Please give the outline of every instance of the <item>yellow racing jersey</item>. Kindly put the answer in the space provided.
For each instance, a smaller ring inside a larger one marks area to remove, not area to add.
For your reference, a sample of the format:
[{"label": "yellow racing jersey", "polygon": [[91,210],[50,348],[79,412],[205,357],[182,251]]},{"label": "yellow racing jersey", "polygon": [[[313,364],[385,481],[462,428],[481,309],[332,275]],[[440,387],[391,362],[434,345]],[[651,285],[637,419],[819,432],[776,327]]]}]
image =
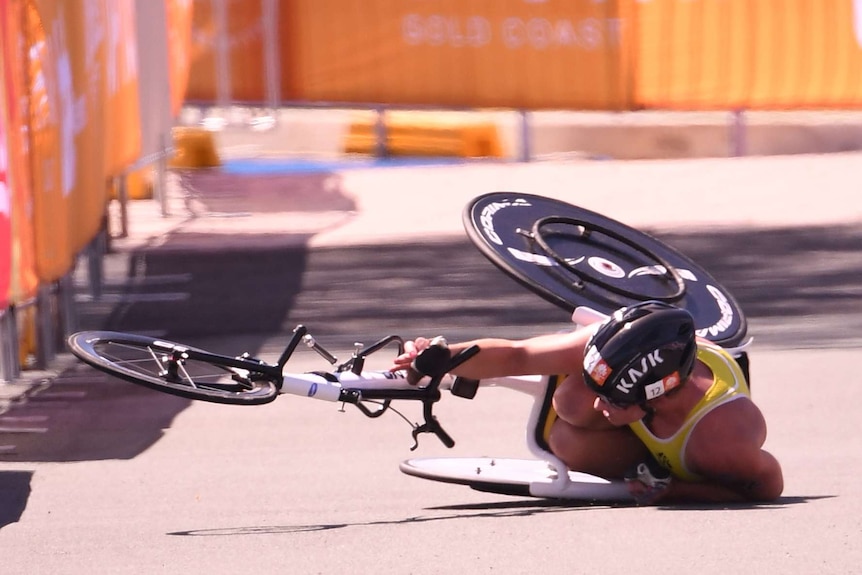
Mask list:
[{"label": "yellow racing jersey", "polygon": [[717,345],[698,341],[697,359],[712,370],[714,381],[703,397],[691,410],[681,428],[668,438],[660,438],[654,435],[642,421],[633,422],[629,426],[662,466],[666,467],[674,477],[686,481],[699,481],[703,479],[687,468],[684,455],[692,430],[703,417],[718,407],[734,400],[751,395],[742,370],[730,354]]}]

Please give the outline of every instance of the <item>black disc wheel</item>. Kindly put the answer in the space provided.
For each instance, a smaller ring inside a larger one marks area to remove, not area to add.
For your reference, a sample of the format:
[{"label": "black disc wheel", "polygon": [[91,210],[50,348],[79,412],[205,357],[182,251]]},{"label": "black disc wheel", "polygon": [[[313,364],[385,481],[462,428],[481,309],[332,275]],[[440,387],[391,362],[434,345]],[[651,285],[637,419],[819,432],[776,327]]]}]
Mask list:
[{"label": "black disc wheel", "polygon": [[253,359],[228,357],[168,341],[140,335],[102,331],[88,331],[74,334],[68,338],[68,347],[75,356],[96,369],[121,379],[158,391],[190,399],[226,404],[245,405],[258,405],[273,401],[278,396],[280,376],[276,367]]},{"label": "black disc wheel", "polygon": [[658,238],[603,215],[557,199],[516,192],[492,192],[474,198],[464,209],[463,218],[467,235],[479,250],[498,268],[533,292],[570,313],[580,305],[608,315],[621,307],[648,300],[660,300],[687,310],[694,316],[698,334],[724,347],[736,347],[746,340],[747,322],[742,310],[730,292],[699,264]]}]

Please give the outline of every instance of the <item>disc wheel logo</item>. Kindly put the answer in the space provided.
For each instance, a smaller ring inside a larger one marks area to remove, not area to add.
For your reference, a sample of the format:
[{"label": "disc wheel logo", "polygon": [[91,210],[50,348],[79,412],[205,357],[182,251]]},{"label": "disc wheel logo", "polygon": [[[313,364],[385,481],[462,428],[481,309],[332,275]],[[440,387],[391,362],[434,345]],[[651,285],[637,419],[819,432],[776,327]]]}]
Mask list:
[{"label": "disc wheel logo", "polygon": [[606,276],[617,279],[624,278],[626,274],[620,266],[602,257],[594,256],[588,259],[588,263],[593,269]]}]

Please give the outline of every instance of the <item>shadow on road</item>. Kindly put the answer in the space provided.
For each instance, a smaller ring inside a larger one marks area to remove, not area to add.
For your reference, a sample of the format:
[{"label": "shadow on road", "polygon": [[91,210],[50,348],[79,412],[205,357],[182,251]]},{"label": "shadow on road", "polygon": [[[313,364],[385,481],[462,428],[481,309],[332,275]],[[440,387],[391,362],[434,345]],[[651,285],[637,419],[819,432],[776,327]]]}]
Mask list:
[{"label": "shadow on road", "polygon": [[665,234],[657,236],[701,264],[736,297],[748,319],[755,341],[782,348],[820,348],[857,346],[862,344],[862,310],[858,304],[862,295],[862,249],[862,226],[843,226],[709,231],[702,234]]},{"label": "shadow on road", "polygon": [[416,524],[434,522],[446,522],[479,518],[489,518],[522,517],[550,513],[570,512],[580,509],[589,509],[597,506],[587,503],[563,506],[547,503],[532,505],[505,506],[499,509],[492,508],[474,513],[465,513],[441,515],[414,516],[401,519],[324,524],[269,526],[252,526],[194,530],[171,532],[167,535],[182,536],[224,536],[298,533],[349,528]]},{"label": "shadow on road", "polygon": [[[611,504],[576,500],[516,499],[517,500],[443,506],[428,508],[429,512],[461,512],[448,514],[406,517],[402,519],[323,524],[259,526],[233,527],[179,531],[166,534],[176,536],[193,536],[200,537],[256,535],[289,534],[342,529],[354,527],[369,527],[413,524],[435,522],[448,522],[481,518],[491,518],[498,519],[580,511],[601,508],[630,507],[635,506],[623,503]],[[676,506],[660,507],[661,510],[706,510],[725,511],[729,509],[774,509],[804,503],[817,498],[785,497],[774,503],[700,506]]]},{"label": "shadow on road", "polygon": [[0,471],[0,529],[12,523],[19,521],[27,503],[31,490],[31,482],[33,473],[29,471]]},{"label": "shadow on road", "polygon": [[821,315],[856,313],[862,290],[859,280],[862,276],[862,226],[835,226],[829,227],[788,228],[769,230],[743,230],[712,232],[701,234],[666,234],[658,236],[705,267],[734,294],[749,317]]},{"label": "shadow on road", "polygon": [[131,459],[153,445],[171,425],[174,418],[188,406],[189,401],[169,395],[157,393],[107,376],[69,358],[70,366],[48,385],[36,387],[16,401],[3,415],[4,423],[0,438],[4,448],[0,455],[0,462],[67,462],[124,459]]},{"label": "shadow on road", "polygon": [[[569,315],[535,295],[498,270],[465,239],[451,242],[318,250],[309,254],[301,290],[289,315],[292,321],[313,322],[318,329],[333,333],[353,334],[394,332],[413,336],[450,331],[517,337],[568,327]],[[856,304],[862,296],[862,249],[862,228],[846,227],[711,231],[703,234],[655,234],[703,266],[737,298],[758,341],[777,347],[820,347],[852,345],[862,332],[862,310]]]},{"label": "shadow on road", "polygon": [[226,246],[225,250],[214,252],[187,252],[168,249],[136,252],[129,257],[126,281],[120,282],[119,301],[105,318],[93,318],[93,323],[111,330],[156,334],[177,340],[183,340],[198,336],[212,336],[248,333],[270,334],[277,332],[302,289],[303,273],[307,266],[307,253],[304,247],[288,248],[261,248],[238,251]]}]

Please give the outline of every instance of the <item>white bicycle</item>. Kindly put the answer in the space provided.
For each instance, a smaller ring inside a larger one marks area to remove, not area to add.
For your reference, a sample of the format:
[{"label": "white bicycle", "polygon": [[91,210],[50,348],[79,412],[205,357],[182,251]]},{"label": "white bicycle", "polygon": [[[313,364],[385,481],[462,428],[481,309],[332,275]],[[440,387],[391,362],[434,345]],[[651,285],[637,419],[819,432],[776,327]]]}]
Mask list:
[{"label": "white bicycle", "polygon": [[[553,416],[551,402],[559,376],[520,376],[479,381],[449,376],[448,372],[480,351],[475,346],[453,357],[444,357],[428,372],[437,374],[418,387],[408,384],[406,371],[366,370],[368,356],[394,346],[400,355],[404,340],[393,334],[355,352],[342,364],[300,324],[275,364],[247,355],[228,356],[148,336],[104,331],[79,332],[69,337],[69,350],[84,362],[115,377],[162,392],[194,400],[241,405],[261,405],[287,394],[352,405],[373,419],[392,409],[393,402],[414,401],[422,404],[423,421],[412,425],[413,450],[421,434],[433,434],[449,448],[455,443],[434,415],[434,405],[447,393],[473,400],[481,387],[493,386],[509,388],[534,397],[526,428],[526,443],[534,459],[485,458],[414,458],[401,462],[400,469],[407,474],[431,480],[467,485],[476,490],[532,497],[605,501],[632,501],[624,483],[570,470],[550,451],[545,438]],[[500,192],[477,197],[465,210],[464,219],[469,237],[494,264],[534,292],[571,313],[575,325],[587,325],[624,305],[649,299],[664,300],[689,310],[694,316],[699,335],[740,354],[744,366],[745,319],[731,295],[697,264],[655,238],[593,212],[543,197],[516,193]],[[286,366],[300,344],[312,348],[330,363],[328,370],[305,373],[287,373]]]}]

